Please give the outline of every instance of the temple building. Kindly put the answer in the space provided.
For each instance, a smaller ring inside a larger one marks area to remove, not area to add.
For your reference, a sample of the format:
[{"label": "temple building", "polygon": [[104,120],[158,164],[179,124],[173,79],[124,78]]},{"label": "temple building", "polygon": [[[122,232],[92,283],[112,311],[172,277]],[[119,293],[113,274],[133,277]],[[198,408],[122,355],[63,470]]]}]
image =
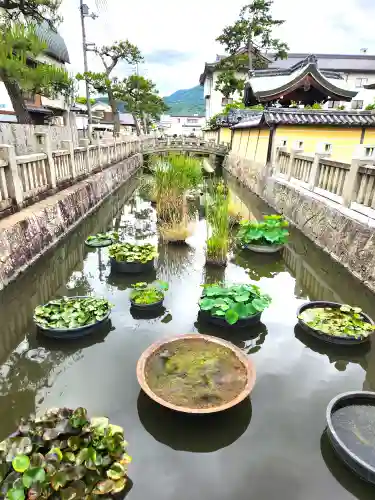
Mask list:
[{"label": "temple building", "polygon": [[318,65],[318,60],[316,56],[310,55],[303,60],[286,69],[273,68],[255,71],[245,84],[244,101],[245,106],[250,106],[262,103],[265,107],[277,105],[284,107],[288,107],[292,105],[312,105],[316,103],[325,103],[329,101],[333,101],[338,103],[352,101],[359,91],[351,90],[340,73],[327,70],[319,70]]}]

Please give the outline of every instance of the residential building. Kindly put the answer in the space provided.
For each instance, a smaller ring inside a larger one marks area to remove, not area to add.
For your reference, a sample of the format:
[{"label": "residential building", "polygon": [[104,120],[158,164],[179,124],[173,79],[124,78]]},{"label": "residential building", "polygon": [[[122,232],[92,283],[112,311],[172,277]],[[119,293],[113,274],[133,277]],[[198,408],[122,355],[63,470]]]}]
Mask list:
[{"label": "residential building", "polygon": [[[375,55],[369,55],[365,51],[360,54],[347,55],[341,54],[315,54],[318,71],[327,77],[341,82],[339,86],[350,92],[355,92],[355,96],[348,100],[339,101],[333,99],[327,99],[324,107],[328,109],[342,106],[346,109],[363,109],[374,102],[375,91],[365,87],[375,83]],[[215,90],[216,83],[220,72],[216,70],[217,64],[224,56],[218,56],[215,63],[206,63],[204,71],[200,77],[200,84],[204,86],[204,93],[206,104],[206,119],[210,118],[214,115],[220,113],[228,101],[219,91]],[[271,78],[284,76],[287,71],[292,72],[292,68],[297,66],[313,54],[299,53],[289,53],[287,59],[281,60],[274,60],[274,54],[267,54],[264,59],[266,70],[254,70],[254,78],[257,74]],[[243,72],[237,73],[237,77],[247,79],[247,71],[244,67]],[[271,88],[276,88],[276,82],[266,84]],[[240,95],[234,94],[230,100],[237,100]],[[269,74],[265,73],[270,70]]]},{"label": "residential building", "polygon": [[206,121],[204,116],[195,115],[189,116],[180,116],[162,115],[160,119],[159,126],[159,130],[164,134],[171,136],[177,135],[178,136],[189,136],[193,135],[198,137],[202,136],[202,129],[205,125]]},{"label": "residential building", "polygon": [[[52,99],[36,94],[24,92],[26,106],[35,124],[44,124],[44,123],[64,125],[64,116],[68,112],[70,103],[62,95]],[[37,57],[37,61],[41,63],[51,64],[64,69],[65,65],[70,62],[69,55],[64,39],[60,36],[58,32],[51,28],[47,22],[36,26],[36,35],[47,45],[43,54]],[[4,83],[0,82],[0,122],[17,122],[17,118]]]},{"label": "residential building", "polygon": [[[104,132],[113,131],[114,125],[113,115],[111,107],[108,103],[99,101],[91,106],[92,107],[93,131]],[[87,133],[88,118],[86,113],[87,109],[86,105],[76,103],[72,109],[75,112],[77,128],[81,136],[86,135]],[[124,135],[130,135],[135,133],[135,123],[132,114],[128,113],[123,113],[119,112],[120,126],[120,133]]]}]

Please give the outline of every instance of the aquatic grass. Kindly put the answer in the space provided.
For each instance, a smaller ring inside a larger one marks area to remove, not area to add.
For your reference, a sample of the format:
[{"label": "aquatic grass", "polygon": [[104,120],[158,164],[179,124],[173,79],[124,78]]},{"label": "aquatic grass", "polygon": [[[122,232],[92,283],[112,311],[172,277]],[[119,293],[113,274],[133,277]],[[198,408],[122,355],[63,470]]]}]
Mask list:
[{"label": "aquatic grass", "polygon": [[227,258],[227,254],[229,247],[229,213],[228,215],[229,201],[228,192],[226,187],[223,182],[219,182],[211,187],[206,197],[206,206],[205,208],[207,223],[206,261],[218,265],[226,265]]},{"label": "aquatic grass", "polygon": [[166,243],[170,243],[185,242],[185,240],[193,234],[194,224],[185,213],[182,219],[178,218],[174,220],[167,222],[162,222],[158,225],[159,231],[160,236],[162,241]]}]

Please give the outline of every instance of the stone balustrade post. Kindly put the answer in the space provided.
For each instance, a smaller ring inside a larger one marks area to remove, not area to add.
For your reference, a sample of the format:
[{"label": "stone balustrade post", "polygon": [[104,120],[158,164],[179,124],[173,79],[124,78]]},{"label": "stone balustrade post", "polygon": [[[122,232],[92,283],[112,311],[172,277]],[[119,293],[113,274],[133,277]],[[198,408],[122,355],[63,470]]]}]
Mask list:
[{"label": "stone balustrade post", "polygon": [[62,145],[63,149],[67,150],[69,155],[69,167],[70,177],[71,179],[75,179],[77,177],[75,160],[74,155],[74,149],[73,142],[70,140],[64,140],[63,142],[62,140]]},{"label": "stone balustrade post", "polygon": [[310,174],[308,184],[308,189],[312,191],[314,190],[318,183],[320,172],[319,164],[322,158],[329,156],[329,154],[325,153],[320,153],[316,152],[314,156],[314,158],[310,172]]},{"label": "stone balustrade post", "polygon": [[52,153],[52,147],[49,132],[40,132],[35,134],[36,135],[39,149],[40,152],[46,154],[47,160],[47,164],[46,173],[48,186],[53,189],[55,189],[57,185],[56,176],[56,170],[54,161]]},{"label": "stone balustrade post", "polygon": [[101,149],[100,136],[99,134],[96,134],[95,141],[97,148],[98,166],[98,167],[102,167]]},{"label": "stone balustrade post", "polygon": [[347,172],[343,188],[343,196],[342,194],[343,201],[343,205],[349,208],[353,200],[354,201],[358,186],[358,174],[360,166],[369,162],[359,158],[353,158],[351,163],[350,170]]},{"label": "stone balustrade post", "polygon": [[87,173],[91,172],[92,168],[91,164],[90,166],[89,147],[90,143],[89,139],[80,139],[79,144],[80,147],[84,147],[85,149],[84,157],[85,167],[85,173]]},{"label": "stone balustrade post", "polygon": [[303,152],[303,149],[299,148],[292,148],[290,154],[287,171],[287,173],[286,177],[288,181],[290,181],[293,175],[294,170],[295,156],[295,155]]},{"label": "stone balustrade post", "polygon": [[15,150],[14,146],[2,144],[0,144],[0,158],[4,160],[8,163],[8,168],[5,169],[7,187],[9,195],[19,208],[22,206],[24,198],[23,188],[17,165]]}]

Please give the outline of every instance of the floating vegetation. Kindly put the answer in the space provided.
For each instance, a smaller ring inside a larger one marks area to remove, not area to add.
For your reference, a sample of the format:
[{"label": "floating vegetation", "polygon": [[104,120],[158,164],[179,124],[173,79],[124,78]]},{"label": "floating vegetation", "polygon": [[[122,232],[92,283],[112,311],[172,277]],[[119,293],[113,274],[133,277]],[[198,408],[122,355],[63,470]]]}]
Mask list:
[{"label": "floating vegetation", "polygon": [[151,356],[147,362],[145,372],[148,385],[155,394],[164,400],[177,406],[193,408],[210,408],[230,402],[240,394],[246,385],[247,379],[247,370],[231,349],[200,339],[186,339],[171,343],[165,348],[158,351]]},{"label": "floating vegetation", "polygon": [[42,328],[59,329],[67,329],[80,328],[85,326],[92,325],[104,319],[108,314],[112,306],[106,299],[100,299],[92,297],[63,297],[63,298],[50,301],[45,305],[36,307],[34,313],[34,320],[36,324]]},{"label": "floating vegetation", "polygon": [[288,229],[289,223],[280,215],[265,215],[263,218],[263,222],[257,222],[245,220],[240,223],[241,227],[237,236],[241,245],[248,245],[252,244],[257,245],[282,245],[286,243],[289,235]]},{"label": "floating vegetation", "polygon": [[107,246],[111,245],[114,242],[119,240],[119,236],[118,232],[112,231],[113,232],[101,233],[97,233],[96,235],[92,235],[88,236],[85,242],[88,246],[96,247]]},{"label": "floating vegetation", "polygon": [[88,418],[85,408],[70,409],[63,408],[50,410],[38,418],[33,417],[22,421],[16,433],[0,443],[1,454],[0,463],[1,472],[0,483],[1,498],[13,500],[57,498],[65,500],[87,498],[96,498],[96,495],[109,495],[121,492],[125,488],[127,481],[127,467],[132,458],[125,452],[127,444],[121,427],[109,423],[109,419],[105,417]]},{"label": "floating vegetation", "polygon": [[375,326],[365,320],[362,314],[362,309],[358,307],[352,307],[349,305],[342,305],[341,307],[333,308],[335,307],[307,308],[297,317],[311,328],[325,334],[337,337],[345,337],[358,339],[369,336],[374,330]]},{"label": "floating vegetation", "polygon": [[138,245],[134,244],[126,243],[118,243],[113,245],[109,249],[109,254],[111,258],[118,262],[139,263],[144,264],[153,260],[157,255],[157,251],[155,246],[151,244]]},{"label": "floating vegetation", "polygon": [[233,325],[240,319],[246,319],[261,312],[268,307],[271,302],[271,298],[267,294],[262,294],[260,289],[257,285],[247,284],[227,286],[218,284],[204,285],[202,297],[199,302],[200,311],[205,311],[209,313],[214,317],[225,319],[228,324]]},{"label": "floating vegetation", "polygon": [[161,281],[155,281],[150,284],[143,282],[136,283],[135,285],[132,285],[132,291],[130,295],[131,300],[137,305],[151,305],[159,302],[164,299],[164,292],[168,290],[169,286],[167,282]]}]

